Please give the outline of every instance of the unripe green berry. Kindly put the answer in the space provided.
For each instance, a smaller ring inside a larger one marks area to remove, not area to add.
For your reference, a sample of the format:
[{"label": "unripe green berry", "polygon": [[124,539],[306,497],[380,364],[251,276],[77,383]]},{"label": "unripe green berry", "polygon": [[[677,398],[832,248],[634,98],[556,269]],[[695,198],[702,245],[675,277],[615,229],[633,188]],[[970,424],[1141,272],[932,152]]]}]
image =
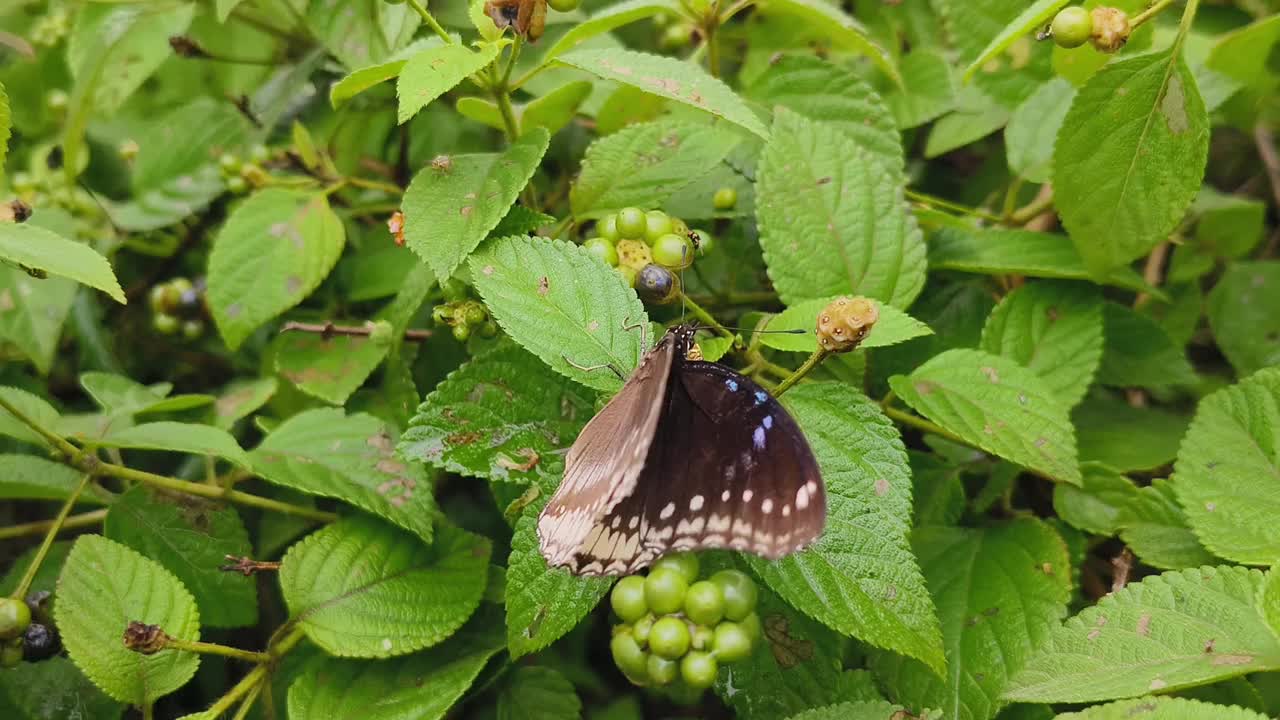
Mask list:
[{"label": "unripe green berry", "polygon": [[570,12],[577,9],[581,5],[581,0],[548,0],[548,5],[550,8],[559,12]]},{"label": "unripe green berry", "polygon": [[648,606],[655,613],[662,614],[678,612],[683,606],[688,583],[683,575],[675,570],[667,569],[655,569],[645,579],[645,599]]},{"label": "unripe green berry", "polygon": [[713,194],[713,206],[715,210],[724,211],[732,210],[737,204],[738,198],[738,194],[736,189],[732,187],[721,187]]},{"label": "unripe green berry", "polygon": [[24,601],[14,598],[0,597],[0,640],[9,640],[20,637],[31,623],[31,610]]},{"label": "unripe green berry", "polygon": [[69,96],[64,90],[58,89],[53,89],[48,92],[45,97],[46,106],[50,110],[56,113],[64,112],[67,108],[69,101]]},{"label": "unripe green berry", "polygon": [[479,332],[481,337],[488,339],[496,337],[498,330],[497,324],[492,320],[486,320],[480,327]]},{"label": "unripe green berry", "polygon": [[1061,47],[1068,48],[1074,48],[1082,45],[1090,39],[1093,31],[1092,17],[1089,11],[1081,6],[1072,6],[1061,9],[1053,19],[1051,23],[1051,34],[1055,43]]},{"label": "unripe green berry", "polygon": [[656,621],[656,617],[651,613],[647,613],[646,615],[635,622],[633,628],[633,635],[638,643],[642,646],[647,645],[653,625]]},{"label": "unripe green berry", "polygon": [[252,147],[250,151],[250,157],[253,162],[259,164],[267,162],[271,156],[270,150],[264,145],[259,144]]},{"label": "unripe green berry", "polygon": [[654,624],[649,635],[648,642],[649,648],[655,655],[674,660],[683,656],[688,652],[691,641],[691,635],[685,621],[675,616],[665,616],[657,620]]},{"label": "unripe green berry", "polygon": [[676,270],[686,268],[692,264],[696,252],[693,244],[688,237],[674,234],[666,234],[658,239],[653,245],[653,254],[654,262],[669,269]]},{"label": "unripe green berry", "polygon": [[474,302],[468,302],[463,307],[463,318],[466,324],[473,326],[483,323],[487,318],[487,314],[484,308],[480,303]]},{"label": "unripe green berry", "polygon": [[243,164],[239,157],[231,153],[223,153],[219,159],[219,167],[225,175],[237,175]]},{"label": "unripe green berry", "polygon": [[710,650],[714,639],[714,630],[708,626],[698,625],[692,633],[691,647],[696,650]]},{"label": "unripe green berry", "polygon": [[619,262],[619,256],[613,241],[602,237],[595,237],[587,240],[583,243],[583,247],[587,249],[591,254],[599,258],[608,265],[615,268]]},{"label": "unripe green berry", "polygon": [[651,210],[646,213],[646,228],[644,238],[648,244],[652,245],[662,236],[673,232],[674,228],[674,223],[671,217],[666,213],[660,210]]},{"label": "unripe green berry", "polygon": [[384,0],[382,1],[388,4],[395,5],[403,4],[407,0]]},{"label": "unripe green berry", "polygon": [[725,604],[723,592],[717,584],[704,580],[692,584],[686,593],[684,610],[687,617],[695,623],[705,625],[716,625],[724,616]]},{"label": "unripe green berry", "polygon": [[680,283],[678,278],[668,269],[660,265],[651,263],[642,268],[637,276],[635,287],[638,295],[647,302],[660,305],[673,302],[680,297]]},{"label": "unripe green berry", "polygon": [[764,636],[761,622],[757,613],[753,612],[737,623],[747,632],[753,645],[761,641]]},{"label": "unripe green berry", "polygon": [[162,334],[168,335],[177,332],[180,326],[180,322],[177,317],[166,313],[154,313],[152,320],[153,329]]},{"label": "unripe green berry", "polygon": [[455,278],[450,278],[441,284],[441,288],[444,299],[450,303],[462,301],[466,298],[467,287],[465,283]]},{"label": "unripe green berry", "polygon": [[647,674],[651,682],[655,685],[669,685],[679,677],[680,665],[676,660],[663,658],[655,654],[648,657],[647,664]]},{"label": "unripe green berry", "polygon": [[738,621],[742,620],[754,611],[758,598],[758,590],[754,581],[743,572],[735,570],[723,570],[711,576],[711,581],[719,586],[724,595],[725,605],[725,615],[729,620]]},{"label": "unripe green berry", "polygon": [[452,315],[452,310],[449,305],[445,304],[433,306],[432,313],[433,322],[438,325],[442,325],[447,324]]},{"label": "unripe green berry", "polygon": [[692,40],[694,29],[690,24],[683,22],[677,22],[667,27],[664,31],[661,38],[661,44],[663,48],[671,50],[682,48],[688,46]]},{"label": "unripe green berry", "polygon": [[663,569],[675,570],[683,577],[687,583],[692,584],[698,579],[700,572],[700,563],[697,555],[691,552],[672,552],[664,555],[654,562],[651,568],[651,572]]},{"label": "unripe green berry", "polygon": [[647,653],[642,650],[632,635],[625,631],[614,635],[611,641],[610,649],[616,665],[628,676],[644,678],[647,673]]},{"label": "unripe green berry", "polygon": [[371,324],[369,337],[371,342],[379,346],[389,346],[394,340],[394,327],[388,320],[379,320]]},{"label": "unripe green berry", "polygon": [[617,214],[615,213],[604,217],[597,221],[595,229],[597,236],[615,242],[621,238],[618,232],[617,225]]},{"label": "unripe green berry", "polygon": [[163,312],[167,310],[166,303],[166,298],[167,284],[158,284],[151,287],[148,296],[148,300],[150,308],[154,312]]},{"label": "unripe green berry", "polygon": [[693,651],[685,655],[681,662],[681,674],[685,682],[691,687],[698,689],[705,689],[714,685],[718,671],[718,664],[715,657],[709,653],[701,651]]},{"label": "unripe green berry", "polygon": [[248,191],[248,182],[241,175],[236,175],[226,179],[226,187],[228,191],[234,194],[242,194]]},{"label": "unripe green berry", "polygon": [[463,323],[457,323],[452,328],[452,334],[455,339],[460,342],[465,342],[470,338],[471,332],[470,327]]},{"label": "unripe green berry", "polygon": [[728,663],[739,661],[751,656],[753,640],[748,630],[738,624],[731,621],[725,621],[715,627],[712,645],[712,650],[719,662]]},{"label": "unripe green berry", "polygon": [[647,225],[646,214],[635,206],[621,209],[617,214],[616,227],[620,238],[627,239],[640,240],[644,238]]},{"label": "unripe green berry", "polygon": [[184,338],[188,340],[195,340],[201,337],[204,332],[204,324],[201,320],[195,319],[182,322],[182,333]]},{"label": "unripe green berry", "polygon": [[645,600],[645,579],[637,575],[623,577],[612,589],[610,597],[611,606],[617,616],[625,622],[631,623],[636,622],[645,616],[648,610]]}]

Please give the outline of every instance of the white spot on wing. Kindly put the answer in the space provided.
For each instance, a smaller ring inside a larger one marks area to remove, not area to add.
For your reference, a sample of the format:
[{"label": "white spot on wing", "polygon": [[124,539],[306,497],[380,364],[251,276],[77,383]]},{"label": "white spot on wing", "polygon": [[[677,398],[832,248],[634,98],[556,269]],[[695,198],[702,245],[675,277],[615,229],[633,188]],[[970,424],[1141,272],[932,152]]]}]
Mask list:
[{"label": "white spot on wing", "polygon": [[664,520],[668,519],[673,515],[675,510],[675,506],[674,502],[669,502],[660,512],[659,517]]},{"label": "white spot on wing", "polygon": [[700,494],[692,497],[689,504],[690,510],[695,512],[701,509],[704,503],[704,497]]},{"label": "white spot on wing", "polygon": [[773,503],[772,499],[765,498],[761,505],[761,509],[764,514],[771,514],[773,507]]}]

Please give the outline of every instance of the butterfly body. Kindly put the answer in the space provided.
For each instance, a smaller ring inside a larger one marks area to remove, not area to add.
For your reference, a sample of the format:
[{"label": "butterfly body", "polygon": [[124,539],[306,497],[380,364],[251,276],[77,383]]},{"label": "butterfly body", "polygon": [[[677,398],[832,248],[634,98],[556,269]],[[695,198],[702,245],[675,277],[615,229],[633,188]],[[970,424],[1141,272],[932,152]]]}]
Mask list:
[{"label": "butterfly body", "polygon": [[567,456],[564,479],[538,520],[540,547],[548,563],[584,575],[632,574],[669,551],[726,548],[778,559],[817,540],[825,524],[825,491],[818,467],[800,429],[783,407],[756,383],[720,364],[688,359],[694,345],[694,326],[682,325],[671,329],[647,355],[622,389],[584,429]]}]

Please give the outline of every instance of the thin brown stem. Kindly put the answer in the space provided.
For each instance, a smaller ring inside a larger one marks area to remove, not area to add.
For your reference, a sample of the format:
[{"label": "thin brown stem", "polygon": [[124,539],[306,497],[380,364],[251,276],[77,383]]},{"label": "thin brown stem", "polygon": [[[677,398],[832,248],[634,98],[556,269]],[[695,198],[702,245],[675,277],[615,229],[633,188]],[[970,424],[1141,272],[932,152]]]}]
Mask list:
[{"label": "thin brown stem", "polygon": [[[280,329],[279,333],[298,332],[320,334],[323,340],[335,336],[369,337],[373,331],[372,326],[351,326],[337,325],[331,322],[319,323],[306,323],[289,321]],[[416,342],[423,342],[433,337],[433,331],[426,329],[410,329],[405,331],[403,338],[407,341]]]},{"label": "thin brown stem", "polygon": [[1258,149],[1258,153],[1263,164],[1269,181],[1276,206],[1280,207],[1280,156],[1277,152],[1274,136],[1268,124],[1260,121],[1253,129],[1253,137]]}]

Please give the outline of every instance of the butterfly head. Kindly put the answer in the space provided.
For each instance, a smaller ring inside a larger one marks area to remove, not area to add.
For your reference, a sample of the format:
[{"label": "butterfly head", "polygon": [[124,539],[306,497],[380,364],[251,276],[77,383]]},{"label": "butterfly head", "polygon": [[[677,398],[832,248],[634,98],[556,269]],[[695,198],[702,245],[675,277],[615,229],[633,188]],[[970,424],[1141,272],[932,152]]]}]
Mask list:
[{"label": "butterfly head", "polygon": [[702,359],[699,357],[690,357],[690,353],[697,351],[697,346],[695,338],[696,332],[700,329],[697,325],[689,323],[673,326],[667,331],[667,335],[673,344],[678,357],[689,359]]}]

